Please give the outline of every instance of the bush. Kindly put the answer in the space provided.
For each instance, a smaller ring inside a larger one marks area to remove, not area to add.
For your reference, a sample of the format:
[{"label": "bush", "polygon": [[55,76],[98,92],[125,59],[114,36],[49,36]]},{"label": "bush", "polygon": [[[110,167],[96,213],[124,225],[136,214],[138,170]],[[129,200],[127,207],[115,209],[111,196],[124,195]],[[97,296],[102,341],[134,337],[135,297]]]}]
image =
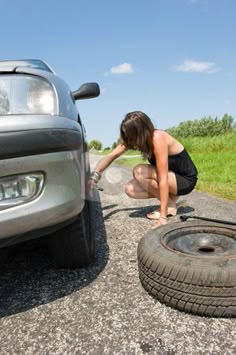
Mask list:
[{"label": "bush", "polygon": [[176,127],[173,127],[165,130],[173,136],[177,138],[183,137],[190,137],[188,136],[195,137],[216,136],[235,131],[234,118],[226,114],[220,119],[216,118],[214,119],[210,117],[203,117],[202,119],[182,122]]}]

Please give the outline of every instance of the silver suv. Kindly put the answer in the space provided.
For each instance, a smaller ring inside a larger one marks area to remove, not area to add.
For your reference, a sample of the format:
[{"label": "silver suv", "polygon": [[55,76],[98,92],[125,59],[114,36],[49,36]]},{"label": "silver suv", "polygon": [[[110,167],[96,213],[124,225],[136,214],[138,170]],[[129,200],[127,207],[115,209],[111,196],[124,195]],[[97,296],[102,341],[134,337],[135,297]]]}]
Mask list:
[{"label": "silver suv", "polygon": [[100,91],[97,83],[88,83],[81,85],[77,91],[71,91],[67,84],[44,62],[40,60],[15,60],[13,61],[0,61],[0,248],[30,239],[50,234],[56,231],[52,244],[56,264],[60,267],[79,267],[89,263],[94,253],[94,244],[92,200],[88,197],[87,184],[90,172],[88,150],[85,130],[77,109],[76,100],[92,98],[99,96]]}]

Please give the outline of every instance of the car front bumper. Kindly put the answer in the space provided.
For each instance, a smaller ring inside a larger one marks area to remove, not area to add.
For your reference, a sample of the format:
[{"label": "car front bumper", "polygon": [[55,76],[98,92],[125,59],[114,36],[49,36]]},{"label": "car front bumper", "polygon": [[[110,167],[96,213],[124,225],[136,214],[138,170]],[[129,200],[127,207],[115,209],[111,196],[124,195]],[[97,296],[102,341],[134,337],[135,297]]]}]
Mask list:
[{"label": "car front bumper", "polygon": [[0,122],[0,159],[5,159],[56,152],[63,151],[70,151],[79,149],[83,143],[82,127],[75,121],[61,116],[35,115],[14,115],[12,116],[2,116]]},{"label": "car front bumper", "polygon": [[30,172],[43,172],[45,179],[44,186],[39,196],[34,200],[30,202],[0,211],[0,240],[6,239],[12,236],[20,237],[23,234],[50,226],[54,226],[72,218],[80,213],[84,205],[85,193],[85,174],[84,163],[85,155],[82,148],[74,151],[58,152],[31,156],[0,160],[0,166],[1,176],[10,176],[16,174],[24,174]]}]

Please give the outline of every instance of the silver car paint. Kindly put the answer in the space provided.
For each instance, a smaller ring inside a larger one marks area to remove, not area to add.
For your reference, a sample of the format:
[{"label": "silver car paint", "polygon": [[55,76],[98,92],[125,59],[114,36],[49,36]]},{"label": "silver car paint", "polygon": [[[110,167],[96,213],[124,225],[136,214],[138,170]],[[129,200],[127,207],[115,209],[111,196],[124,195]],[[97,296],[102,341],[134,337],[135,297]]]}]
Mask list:
[{"label": "silver car paint", "polygon": [[81,125],[77,122],[61,116],[35,115],[11,115],[7,116],[1,116],[0,121],[0,132],[12,132],[28,130],[51,129],[61,128],[62,129],[69,129],[78,131],[82,132]]},{"label": "silver car paint", "polygon": [[[0,239],[6,239],[12,236],[19,236],[27,232],[58,224],[71,218],[79,214],[84,206],[85,192],[85,176],[89,171],[87,153],[84,149],[84,143],[77,151],[61,152],[23,157],[3,160],[0,160],[0,177],[10,175],[38,171],[44,172],[46,180],[44,188],[41,194],[34,201],[4,210],[0,212]],[[19,67],[14,71],[17,73],[36,75],[45,78],[54,86],[58,102],[58,114],[54,116],[46,115],[12,115],[0,117],[0,132],[12,132],[24,130],[51,129],[59,128],[80,131],[85,138],[84,128],[77,122],[78,118],[78,110],[71,94],[71,91],[67,84],[54,73],[25,67]]]},{"label": "silver car paint", "polygon": [[41,228],[58,224],[79,214],[83,208],[85,196],[85,188],[84,184],[85,178],[85,172],[83,168],[84,164],[84,154],[80,151],[66,152],[54,153],[3,160],[0,161],[0,170],[2,176],[31,172],[35,172],[39,171],[45,173],[45,184],[42,193],[34,201],[4,210],[0,212],[0,239],[5,238]]}]

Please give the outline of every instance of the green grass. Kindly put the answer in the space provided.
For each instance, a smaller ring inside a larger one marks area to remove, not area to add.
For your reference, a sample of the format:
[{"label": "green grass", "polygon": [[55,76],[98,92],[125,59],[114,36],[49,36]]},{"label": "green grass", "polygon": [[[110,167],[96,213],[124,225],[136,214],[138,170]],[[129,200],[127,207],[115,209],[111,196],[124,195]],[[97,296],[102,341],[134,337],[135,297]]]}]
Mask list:
[{"label": "green grass", "polygon": [[[194,137],[181,140],[191,156],[198,170],[198,181],[196,186],[196,190],[206,192],[216,196],[230,200],[236,201],[236,133],[235,133],[214,137]],[[119,159],[116,162],[127,167],[131,168],[140,163],[146,163],[142,158],[133,157],[135,158]]]},{"label": "green grass", "polygon": [[192,153],[191,156],[197,167],[198,171],[198,181],[196,187],[197,190],[207,192],[213,195],[217,196],[231,200],[236,201],[236,153],[232,154],[231,152],[220,152],[216,153]]},{"label": "green grass", "polygon": [[209,137],[192,137],[179,139],[179,140],[185,147],[188,151],[190,153],[211,153],[232,152],[236,153],[236,132],[232,132],[234,133],[231,133],[219,136]]},{"label": "green grass", "polygon": [[129,168],[133,168],[136,165],[142,163],[148,163],[148,162],[143,160],[141,156],[139,157],[141,158],[136,157],[130,158],[126,159],[128,158],[121,158],[117,160],[116,159],[116,163],[121,164],[119,165],[123,165]]}]

